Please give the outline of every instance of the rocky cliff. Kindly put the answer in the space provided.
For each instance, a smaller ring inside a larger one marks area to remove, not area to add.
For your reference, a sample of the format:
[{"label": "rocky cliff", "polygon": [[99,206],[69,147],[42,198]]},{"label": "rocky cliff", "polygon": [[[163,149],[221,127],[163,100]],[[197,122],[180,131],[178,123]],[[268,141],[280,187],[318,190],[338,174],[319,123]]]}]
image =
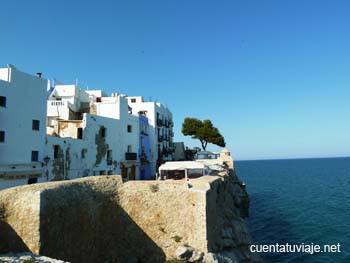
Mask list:
[{"label": "rocky cliff", "polygon": [[[19,187],[0,191],[0,253],[29,251],[33,253],[71,262],[163,262],[177,258],[184,261],[211,262],[257,262],[257,258],[249,252],[248,246],[251,242],[243,217],[247,215],[249,203],[247,193],[235,175],[223,173],[216,176],[207,176],[187,181],[131,181],[123,183],[120,176],[99,176],[61,182],[56,182]],[[187,256],[180,253],[181,248]]]}]

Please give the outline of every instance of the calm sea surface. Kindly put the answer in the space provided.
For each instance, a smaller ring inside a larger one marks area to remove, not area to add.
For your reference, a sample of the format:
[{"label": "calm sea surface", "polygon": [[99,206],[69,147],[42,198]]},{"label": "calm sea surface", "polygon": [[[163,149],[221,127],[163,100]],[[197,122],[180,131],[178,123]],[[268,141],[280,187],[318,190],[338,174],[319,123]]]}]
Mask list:
[{"label": "calm sea surface", "polygon": [[240,179],[246,182],[251,201],[248,225],[255,244],[303,244],[317,244],[322,246],[326,244],[340,244],[341,253],[318,253],[313,255],[301,253],[289,253],[261,254],[266,262],[308,262],[312,263],[335,262],[350,262],[350,158],[328,158],[324,159],[267,160],[263,161],[235,161],[236,170]]}]

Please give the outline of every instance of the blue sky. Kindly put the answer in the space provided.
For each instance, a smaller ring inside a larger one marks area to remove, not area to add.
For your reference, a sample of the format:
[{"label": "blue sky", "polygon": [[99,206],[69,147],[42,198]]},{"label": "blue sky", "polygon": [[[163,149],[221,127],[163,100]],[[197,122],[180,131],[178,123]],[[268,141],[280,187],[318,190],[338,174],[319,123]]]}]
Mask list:
[{"label": "blue sky", "polygon": [[279,1],[195,1],[190,0],[132,1],[14,1],[2,2],[0,50],[1,65],[14,64],[21,70],[32,73],[41,71],[46,78],[54,77],[65,83],[74,83],[76,78],[91,89],[102,89],[109,93],[115,91],[156,99],[167,104],[173,112],[175,123],[175,141],[184,141],[190,146],[199,146],[199,143],[181,135],[182,120],[187,116],[203,119],[210,118],[225,137],[228,146],[236,159],[253,159],[350,156],[350,64],[349,1]]}]

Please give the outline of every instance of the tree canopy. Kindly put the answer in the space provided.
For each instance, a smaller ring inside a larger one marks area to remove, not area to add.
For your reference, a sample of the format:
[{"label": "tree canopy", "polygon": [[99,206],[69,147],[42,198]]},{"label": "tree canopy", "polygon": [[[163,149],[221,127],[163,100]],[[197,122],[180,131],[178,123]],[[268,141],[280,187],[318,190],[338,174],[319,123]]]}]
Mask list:
[{"label": "tree canopy", "polygon": [[191,136],[192,139],[199,139],[202,145],[203,150],[206,150],[207,144],[210,143],[223,147],[225,147],[225,141],[223,136],[222,136],[217,128],[213,126],[212,122],[210,120],[206,120],[202,121],[198,119],[194,118],[185,118],[183,123],[182,126],[182,133],[186,136]]}]

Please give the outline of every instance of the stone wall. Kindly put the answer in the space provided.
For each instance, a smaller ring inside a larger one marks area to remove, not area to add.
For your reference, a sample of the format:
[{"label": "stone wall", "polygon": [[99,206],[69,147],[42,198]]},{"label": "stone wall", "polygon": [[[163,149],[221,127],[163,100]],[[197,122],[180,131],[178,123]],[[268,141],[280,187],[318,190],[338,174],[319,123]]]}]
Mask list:
[{"label": "stone wall", "polygon": [[22,187],[12,188],[9,190],[4,190],[0,191],[0,254],[10,251],[22,252],[30,250],[34,253],[39,253],[40,231],[39,233],[40,211],[40,192],[35,187],[27,186]]},{"label": "stone wall", "polygon": [[[220,253],[224,256],[239,258],[248,262],[251,257],[246,249],[250,240],[243,220],[241,207],[247,196],[234,175],[226,176],[207,176],[188,181],[131,181],[123,183],[120,176],[99,176],[60,182],[53,182],[9,189],[0,192],[0,218],[1,224],[0,253],[28,251],[74,263],[79,262],[163,262],[176,256],[176,249],[181,246],[189,246],[205,253],[209,252]],[[17,238],[13,239],[14,234]]]}]

